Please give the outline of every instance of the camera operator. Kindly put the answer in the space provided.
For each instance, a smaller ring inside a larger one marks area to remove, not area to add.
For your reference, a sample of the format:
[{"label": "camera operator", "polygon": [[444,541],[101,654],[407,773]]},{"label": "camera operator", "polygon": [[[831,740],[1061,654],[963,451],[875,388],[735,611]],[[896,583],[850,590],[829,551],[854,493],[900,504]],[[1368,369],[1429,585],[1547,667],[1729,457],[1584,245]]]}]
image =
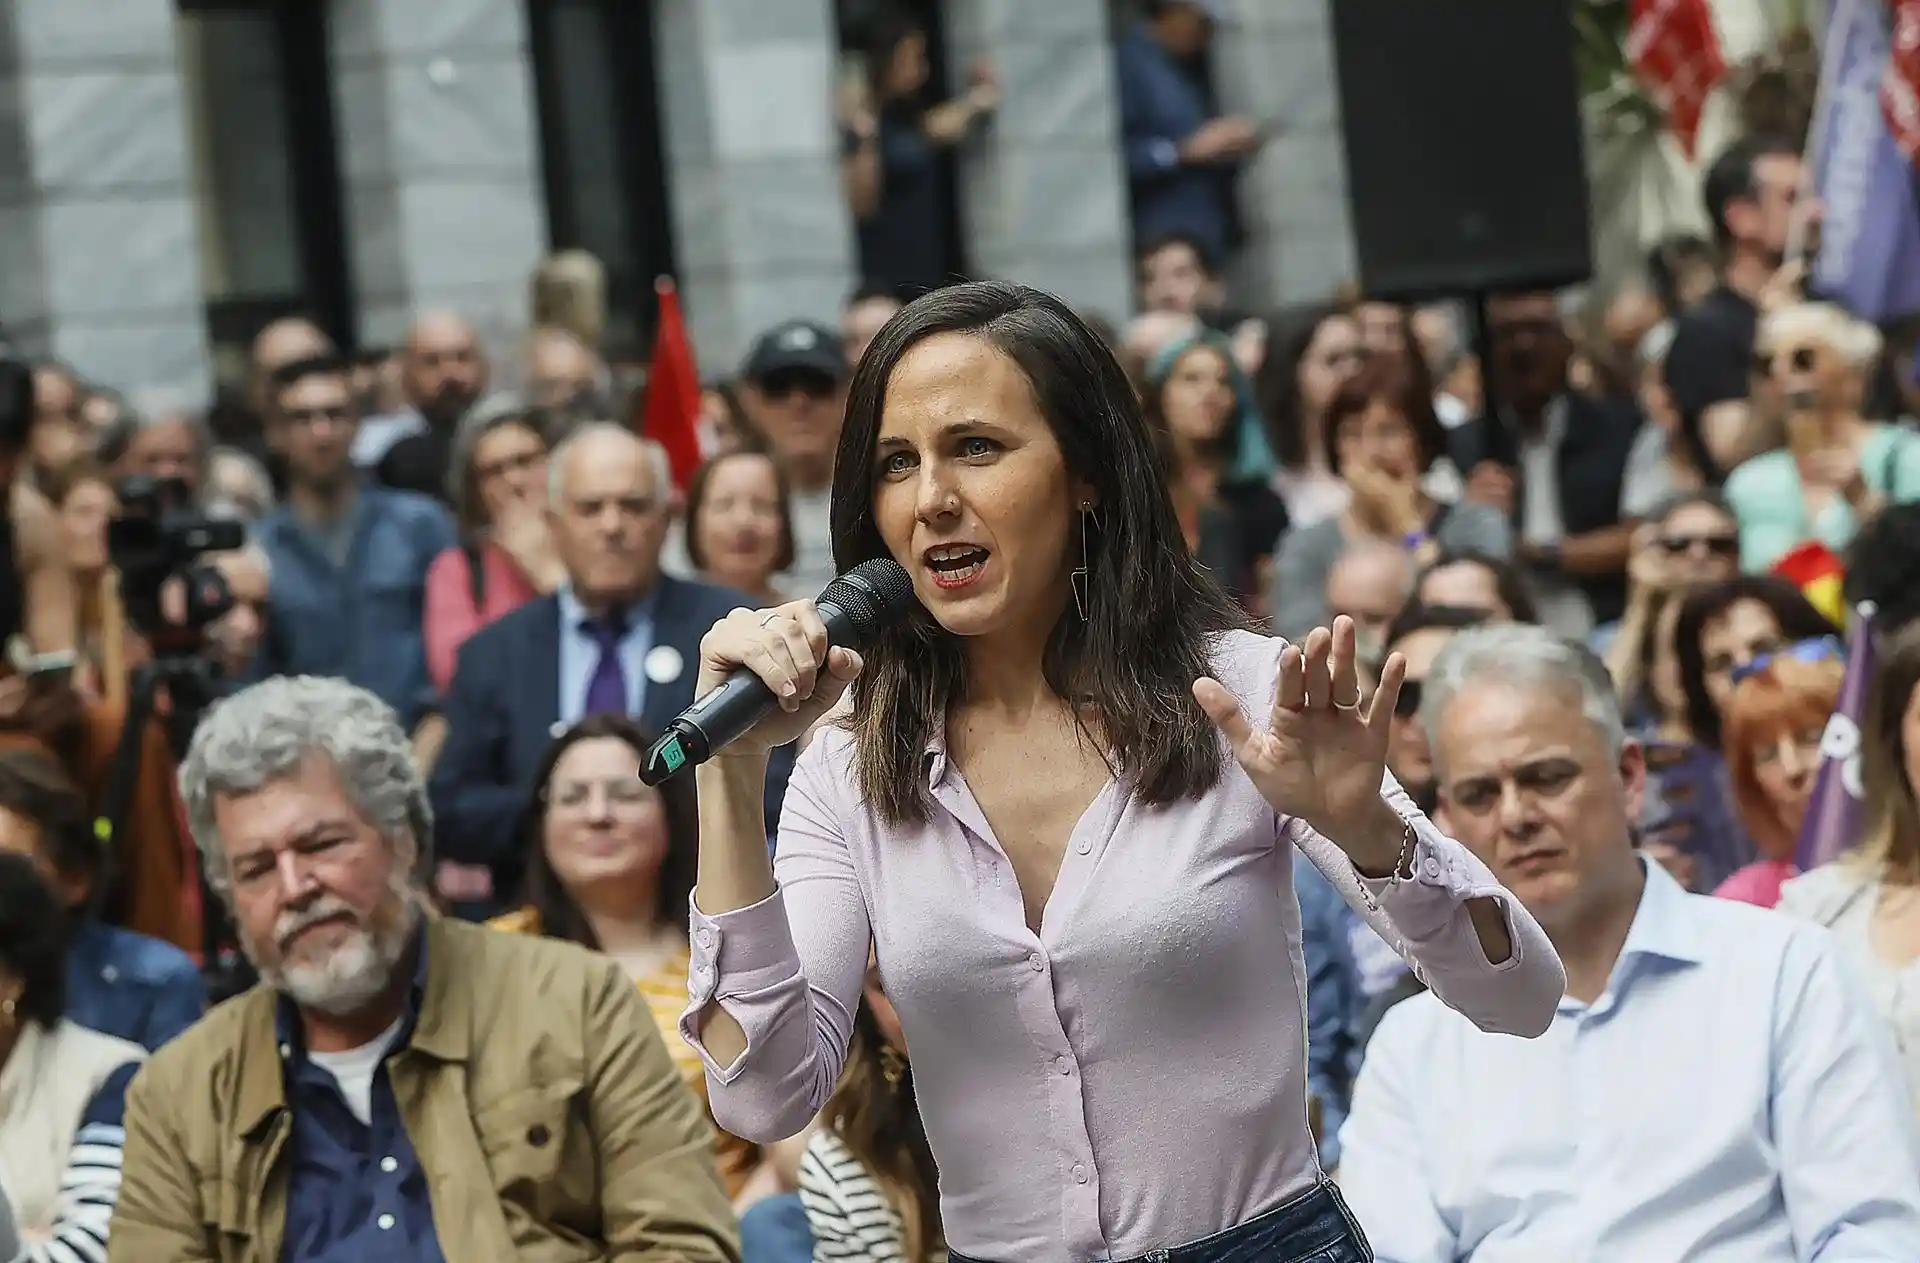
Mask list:
[{"label": "camera operator", "polygon": [[[117,484],[118,510],[106,533],[128,644],[124,710],[104,773],[97,827],[111,841],[128,880],[120,895],[129,921],[143,917],[156,901],[179,912],[166,936],[216,965],[227,935],[191,863],[179,861],[177,805],[172,787],[174,769],[203,711],[225,687],[220,668],[236,659],[231,649],[257,637],[261,574],[244,559],[245,535],[241,525],[200,515],[184,479],[136,476]],[[235,601],[234,580],[245,592],[246,602]]]}]

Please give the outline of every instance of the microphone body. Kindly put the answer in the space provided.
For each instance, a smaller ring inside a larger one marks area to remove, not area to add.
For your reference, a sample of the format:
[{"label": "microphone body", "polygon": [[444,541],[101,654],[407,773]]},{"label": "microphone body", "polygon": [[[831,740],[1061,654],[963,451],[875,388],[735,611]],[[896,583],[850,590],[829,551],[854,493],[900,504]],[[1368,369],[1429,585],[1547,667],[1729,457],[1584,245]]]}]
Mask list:
[{"label": "microphone body", "polygon": [[[724,682],[701,697],[674,719],[646,756],[640,776],[646,784],[657,785],[686,768],[700,764],[751,729],[779,705],[774,693],[750,668],[737,667]],[[915,600],[909,576],[895,561],[883,558],[865,562],[830,582],[817,599],[816,605],[827,632],[829,649],[836,646],[857,650],[871,644],[885,625],[905,612]]]}]

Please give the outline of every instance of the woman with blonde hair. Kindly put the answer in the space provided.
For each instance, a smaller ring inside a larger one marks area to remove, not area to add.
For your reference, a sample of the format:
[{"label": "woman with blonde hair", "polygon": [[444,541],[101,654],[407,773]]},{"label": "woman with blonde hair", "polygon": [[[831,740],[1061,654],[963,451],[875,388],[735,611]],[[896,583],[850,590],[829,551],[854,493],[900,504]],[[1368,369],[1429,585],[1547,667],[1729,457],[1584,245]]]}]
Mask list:
[{"label": "woman with blonde hair", "polygon": [[1843,776],[1858,777],[1863,792],[1862,831],[1845,856],[1785,883],[1777,910],[1828,927],[1868,985],[1877,1009],[1892,1026],[1909,1091],[1920,1102],[1920,975],[1913,966],[1920,957],[1920,627],[1908,627],[1885,648],[1863,727],[1857,731],[1835,719],[1832,747],[1850,752]]},{"label": "woman with blonde hair", "polygon": [[1838,700],[1844,672],[1841,647],[1837,639],[1802,641],[1735,671],[1735,687],[1726,709],[1723,747],[1736,814],[1760,856],[1728,877],[1715,891],[1715,895],[1769,908],[1778,904],[1781,884],[1795,874],[1795,848],[1820,763],[1822,733]]},{"label": "woman with blonde hair", "polygon": [[1862,523],[1872,519],[1885,504],[1920,499],[1920,438],[1900,427],[1869,420],[1862,414],[1868,386],[1883,345],[1880,333],[1871,325],[1828,303],[1793,303],[1764,317],[1754,347],[1755,399],[1777,404],[1786,422],[1786,447],[1745,460],[1728,477],[1723,490],[1739,521],[1743,570],[1760,573],[1802,542],[1817,541],[1836,551],[1845,550]]}]

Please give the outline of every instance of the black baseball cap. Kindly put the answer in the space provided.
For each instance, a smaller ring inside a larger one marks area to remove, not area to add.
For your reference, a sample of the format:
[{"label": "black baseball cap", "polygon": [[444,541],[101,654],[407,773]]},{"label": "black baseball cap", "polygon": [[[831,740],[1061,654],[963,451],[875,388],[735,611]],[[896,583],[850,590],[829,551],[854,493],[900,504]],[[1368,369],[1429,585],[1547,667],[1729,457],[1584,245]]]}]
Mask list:
[{"label": "black baseball cap", "polygon": [[770,376],[796,371],[814,372],[840,382],[851,375],[839,336],[818,323],[804,320],[793,320],[779,324],[762,334],[754,343],[743,364],[742,377],[754,381],[762,381]]}]

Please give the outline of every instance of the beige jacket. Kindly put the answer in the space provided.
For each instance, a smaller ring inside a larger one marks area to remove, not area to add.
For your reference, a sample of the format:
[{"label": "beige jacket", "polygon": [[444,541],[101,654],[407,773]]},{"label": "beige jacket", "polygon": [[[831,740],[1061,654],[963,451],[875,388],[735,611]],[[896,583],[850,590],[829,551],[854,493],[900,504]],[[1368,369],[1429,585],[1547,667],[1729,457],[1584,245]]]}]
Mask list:
[{"label": "beige jacket", "polygon": [[[738,1263],[738,1227],[711,1158],[712,1136],[698,1102],[675,1071],[654,1020],[617,964],[575,946],[433,917],[427,928],[427,984],[413,1038],[386,1062],[396,1102],[430,1185],[434,1223],[447,1260],[518,1260],[522,1263]],[[289,1117],[275,1032],[276,994],[259,986],[227,1003],[152,1057],[129,1091],[124,1181],[109,1240],[113,1263],[280,1263],[291,1170]]]}]

